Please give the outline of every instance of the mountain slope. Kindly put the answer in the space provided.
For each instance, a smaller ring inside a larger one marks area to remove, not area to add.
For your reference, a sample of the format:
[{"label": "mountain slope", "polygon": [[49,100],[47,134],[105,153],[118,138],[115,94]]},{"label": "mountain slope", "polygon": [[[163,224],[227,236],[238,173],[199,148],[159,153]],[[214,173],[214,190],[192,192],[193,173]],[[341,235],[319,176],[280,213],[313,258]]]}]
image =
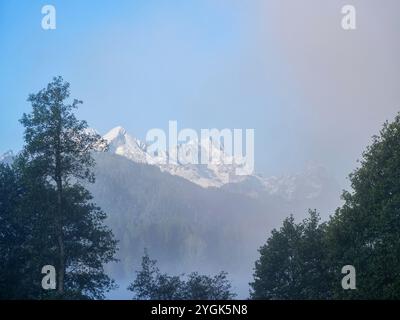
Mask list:
[{"label": "mountain slope", "polygon": [[[176,267],[174,259],[178,259],[181,266],[196,266],[202,262],[221,268],[241,259],[245,255],[250,252],[249,246],[253,248],[254,253],[267,225],[272,224],[265,211],[258,202],[244,195],[238,195],[214,188],[204,189],[182,178],[163,172],[157,167],[136,163],[116,155],[105,153],[96,155],[96,184],[88,186],[97,204],[101,206],[109,216],[109,223],[121,242],[121,255],[138,259],[145,246],[164,263],[171,263],[172,268]],[[238,248],[245,246],[248,250],[241,249],[226,255],[226,244],[235,242]],[[248,232],[257,229],[261,232]]]},{"label": "mountain slope", "polygon": [[122,282],[133,279],[134,271],[139,265],[144,248],[148,249],[151,255],[159,261],[161,269],[174,274],[196,270],[206,273],[214,273],[224,270],[229,272],[236,287],[242,294],[246,294],[254,262],[257,257],[257,250],[265,241],[271,229],[279,226],[283,218],[293,213],[297,219],[305,217],[308,208],[319,208],[328,199],[324,192],[313,199],[306,198],[302,199],[300,189],[291,200],[279,194],[271,194],[264,189],[263,180],[253,177],[239,183],[226,184],[220,188],[204,188],[181,177],[164,172],[156,166],[136,162],[112,153],[96,153],[95,184],[87,186],[93,195],[95,201],[108,215],[107,224],[111,227],[120,243],[119,257],[122,262],[108,266],[110,273]]}]

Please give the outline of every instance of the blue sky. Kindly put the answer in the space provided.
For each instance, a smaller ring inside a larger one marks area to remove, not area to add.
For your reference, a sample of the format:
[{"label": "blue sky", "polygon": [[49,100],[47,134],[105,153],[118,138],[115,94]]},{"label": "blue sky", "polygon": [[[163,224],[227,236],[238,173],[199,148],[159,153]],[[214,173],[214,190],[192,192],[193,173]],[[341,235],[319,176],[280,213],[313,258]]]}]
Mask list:
[{"label": "blue sky", "polygon": [[[345,34],[340,29],[340,1],[335,0],[325,7],[314,1],[306,0],[301,7],[294,1],[224,1],[220,0],[166,1],[90,1],[44,1],[0,0],[0,152],[21,149],[23,129],[18,121],[23,112],[29,112],[28,95],[42,88],[57,74],[71,83],[72,97],[84,100],[77,116],[88,121],[90,126],[103,133],[118,125],[125,127],[130,133],[142,139],[150,128],[168,128],[168,120],[178,120],[178,128],[255,128],[256,171],[269,174],[300,170],[308,161],[320,162],[337,176],[345,176],[354,165],[356,158],[385,119],[391,119],[399,107],[398,73],[390,71],[399,69],[396,41],[399,31],[395,14],[398,5],[390,0],[388,8],[380,8],[370,1],[360,2],[361,28],[357,33]],[[57,30],[44,31],[41,27],[41,7],[46,4],[53,4],[57,11]],[[351,101],[355,108],[347,112],[346,101]],[[359,106],[379,101],[365,110]],[[363,57],[352,62],[355,56],[361,53]],[[340,123],[340,134],[333,134]],[[378,41],[381,50],[374,49]],[[363,26],[367,16],[372,18]],[[349,91],[355,83],[362,83]]]}]

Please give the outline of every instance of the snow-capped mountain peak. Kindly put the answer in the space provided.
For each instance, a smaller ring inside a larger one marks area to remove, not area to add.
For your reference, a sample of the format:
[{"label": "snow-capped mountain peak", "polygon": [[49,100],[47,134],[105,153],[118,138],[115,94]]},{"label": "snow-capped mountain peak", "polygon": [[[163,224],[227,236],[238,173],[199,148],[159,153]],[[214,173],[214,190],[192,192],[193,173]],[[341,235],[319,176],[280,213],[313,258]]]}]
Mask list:
[{"label": "snow-capped mountain peak", "polygon": [[[118,126],[114,128],[102,137],[109,143],[109,152],[114,153],[127,158],[135,162],[158,166],[163,171],[182,177],[203,187],[219,187],[227,183],[239,181],[244,178],[240,176],[236,176],[235,169],[241,165],[236,164],[232,156],[225,154],[222,147],[208,141],[195,141],[191,140],[185,143],[178,144],[173,150],[171,156],[168,151],[163,151],[156,155],[149,153],[147,144],[129,135],[123,127]],[[211,155],[212,161],[208,164],[198,164],[201,152],[207,149],[207,154]],[[191,160],[197,159],[196,162]],[[178,154],[178,159],[175,158]]]},{"label": "snow-capped mountain peak", "polygon": [[135,162],[142,163],[151,163],[151,157],[147,154],[146,150],[147,148],[146,144],[135,138],[129,135],[126,130],[122,127],[118,126],[111,130],[105,135],[103,137],[107,142],[109,146],[109,151],[118,155],[123,156]]},{"label": "snow-capped mountain peak", "polygon": [[[122,156],[134,162],[157,166],[161,171],[181,177],[205,188],[210,187],[219,187],[237,184],[243,182],[247,185],[252,181],[257,187],[252,194],[261,194],[265,192],[271,195],[278,195],[288,200],[294,200],[299,197],[312,199],[319,196],[323,188],[332,183],[331,178],[323,167],[311,164],[306,167],[304,172],[292,174],[286,174],[279,176],[264,177],[255,174],[248,176],[237,175],[235,170],[244,165],[233,156],[225,153],[223,146],[213,141],[201,140],[192,140],[177,145],[171,151],[174,156],[170,156],[169,151],[161,152],[156,155],[149,153],[147,144],[129,135],[125,129],[119,126],[111,130],[103,137],[109,144],[109,152]],[[207,148],[206,154],[211,155],[212,161],[207,164],[197,164],[191,160],[200,158],[200,154]],[[182,159],[188,161],[183,163]]]},{"label": "snow-capped mountain peak", "polygon": [[103,138],[108,141],[112,141],[121,137],[123,137],[127,134],[126,130],[122,127],[120,126],[118,126],[112,129],[106,134],[105,134]]}]

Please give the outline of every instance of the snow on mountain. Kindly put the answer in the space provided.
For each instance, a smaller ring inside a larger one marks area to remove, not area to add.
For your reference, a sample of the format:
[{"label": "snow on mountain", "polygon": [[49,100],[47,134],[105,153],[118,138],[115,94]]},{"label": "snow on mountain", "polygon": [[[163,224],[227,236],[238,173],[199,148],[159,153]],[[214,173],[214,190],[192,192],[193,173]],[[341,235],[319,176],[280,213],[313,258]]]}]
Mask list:
[{"label": "snow on mountain", "polygon": [[137,139],[129,135],[124,128],[120,127],[116,127],[107,133],[103,138],[108,142],[109,146],[109,151],[118,155],[123,156],[135,162],[142,163],[151,164],[151,157],[147,154],[146,149],[146,145]]},{"label": "snow on mountain", "polygon": [[[119,126],[111,130],[103,136],[109,147],[109,152],[126,158],[136,163],[152,165],[158,167],[162,172],[166,172],[172,175],[181,177],[204,188],[213,187],[219,188],[224,186],[224,189],[254,197],[258,197],[264,193],[282,198],[289,201],[295,201],[299,199],[314,199],[321,196],[328,189],[336,190],[338,187],[333,179],[324,168],[315,164],[309,164],[303,172],[278,176],[263,177],[256,174],[246,176],[236,175],[236,168],[244,168],[239,160],[225,153],[222,145],[217,145],[214,141],[200,140],[202,141],[192,140],[177,145],[171,154],[178,155],[178,159],[171,157],[167,151],[152,155],[149,150],[149,145],[128,134],[126,130]],[[0,163],[11,163],[15,155],[11,150],[0,156]],[[193,159],[201,159],[201,154],[207,154],[213,160],[207,164],[197,164]],[[89,129],[88,133],[98,133],[93,129]]]},{"label": "snow on mountain", "polygon": [[[219,187],[227,183],[241,181],[243,177],[235,175],[235,169],[241,166],[236,164],[234,159],[225,154],[215,143],[211,143],[207,141],[191,141],[180,144],[173,150],[173,154],[179,155],[177,159],[166,152],[154,155],[149,153],[147,144],[129,135],[123,127],[116,127],[108,132],[103,138],[109,143],[109,151],[116,154],[127,158],[135,162],[158,166],[160,170],[186,179],[203,187]],[[200,159],[200,153],[207,151],[213,161],[207,164],[195,164],[194,158]]]},{"label": "snow on mountain", "polygon": [[[279,176],[265,177],[255,174],[247,176],[236,175],[236,169],[243,166],[238,160],[224,152],[223,147],[213,142],[204,140],[200,141],[194,140],[179,144],[172,154],[178,155],[179,160],[171,158],[167,152],[155,155],[149,153],[147,144],[129,135],[123,127],[116,127],[107,133],[103,138],[109,142],[109,151],[138,163],[142,163],[157,166],[164,172],[181,177],[205,188],[226,186],[226,189],[239,190],[243,193],[250,192],[251,196],[255,197],[265,192],[271,195],[275,195],[291,201],[301,198],[311,199],[320,196],[322,190],[333,183],[331,178],[323,167],[313,164],[309,164],[304,172]],[[194,164],[200,157],[205,152],[214,160],[207,164]],[[175,160],[176,165],[167,160]],[[242,190],[246,186],[247,192]]]},{"label": "snow on mountain", "polygon": [[[242,166],[236,159],[224,153],[224,148],[208,141],[190,141],[186,143],[179,144],[173,154],[179,155],[179,160],[173,159],[177,164],[171,163],[168,152],[162,152],[156,155],[150,154],[148,145],[128,134],[124,128],[116,127],[103,136],[109,146],[109,152],[126,158],[136,163],[152,165],[158,167],[161,171],[183,178],[204,188],[212,187],[225,189],[235,193],[245,194],[254,198],[261,197],[266,193],[293,202],[307,199],[312,200],[327,194],[336,193],[339,188],[337,183],[328,173],[325,168],[314,164],[309,164],[303,172],[278,176],[263,177],[256,174],[241,176],[236,174],[236,169]],[[207,164],[193,164],[193,161],[181,161],[200,157],[206,148],[214,160]],[[11,164],[15,155],[11,150],[0,156],[0,163]],[[98,133],[94,130],[90,129],[89,133]]]}]

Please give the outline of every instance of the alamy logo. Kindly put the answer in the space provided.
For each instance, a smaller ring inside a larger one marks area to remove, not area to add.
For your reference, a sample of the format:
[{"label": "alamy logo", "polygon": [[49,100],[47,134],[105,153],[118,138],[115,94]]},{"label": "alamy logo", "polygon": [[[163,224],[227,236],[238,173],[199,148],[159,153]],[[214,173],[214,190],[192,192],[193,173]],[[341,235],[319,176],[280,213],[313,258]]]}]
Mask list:
[{"label": "alamy logo", "polygon": [[[194,129],[187,128],[183,129],[178,132],[176,121],[169,121],[169,130],[168,135],[161,129],[155,128],[148,131],[146,137],[146,141],[149,145],[147,151],[151,161],[161,164],[181,165],[192,164],[199,164],[212,165],[214,164],[235,165],[235,175],[251,175],[254,171],[254,129],[246,129],[244,133],[242,129],[200,129],[200,137]],[[243,141],[243,132],[245,135],[245,144]],[[168,137],[168,150],[167,147],[167,135]],[[167,154],[169,156],[159,156]]]},{"label": "alamy logo", "polygon": [[44,274],[46,275],[42,278],[42,282],[41,282],[43,290],[52,290],[56,289],[56,271],[54,266],[50,265],[44,265],[41,271],[42,274]]},{"label": "alamy logo", "polygon": [[41,22],[41,25],[44,30],[55,30],[56,28],[56,10],[54,6],[52,5],[46,5],[42,7],[41,13],[44,15]]},{"label": "alamy logo", "polygon": [[350,290],[348,289],[355,290],[356,288],[356,271],[354,266],[350,265],[344,265],[341,271],[342,274],[346,274],[347,275],[343,277],[341,284],[343,289],[346,290]]},{"label": "alamy logo", "polygon": [[344,30],[355,30],[356,28],[356,10],[354,6],[350,5],[346,5],[342,7],[341,13],[344,15],[341,22],[341,25]]}]

